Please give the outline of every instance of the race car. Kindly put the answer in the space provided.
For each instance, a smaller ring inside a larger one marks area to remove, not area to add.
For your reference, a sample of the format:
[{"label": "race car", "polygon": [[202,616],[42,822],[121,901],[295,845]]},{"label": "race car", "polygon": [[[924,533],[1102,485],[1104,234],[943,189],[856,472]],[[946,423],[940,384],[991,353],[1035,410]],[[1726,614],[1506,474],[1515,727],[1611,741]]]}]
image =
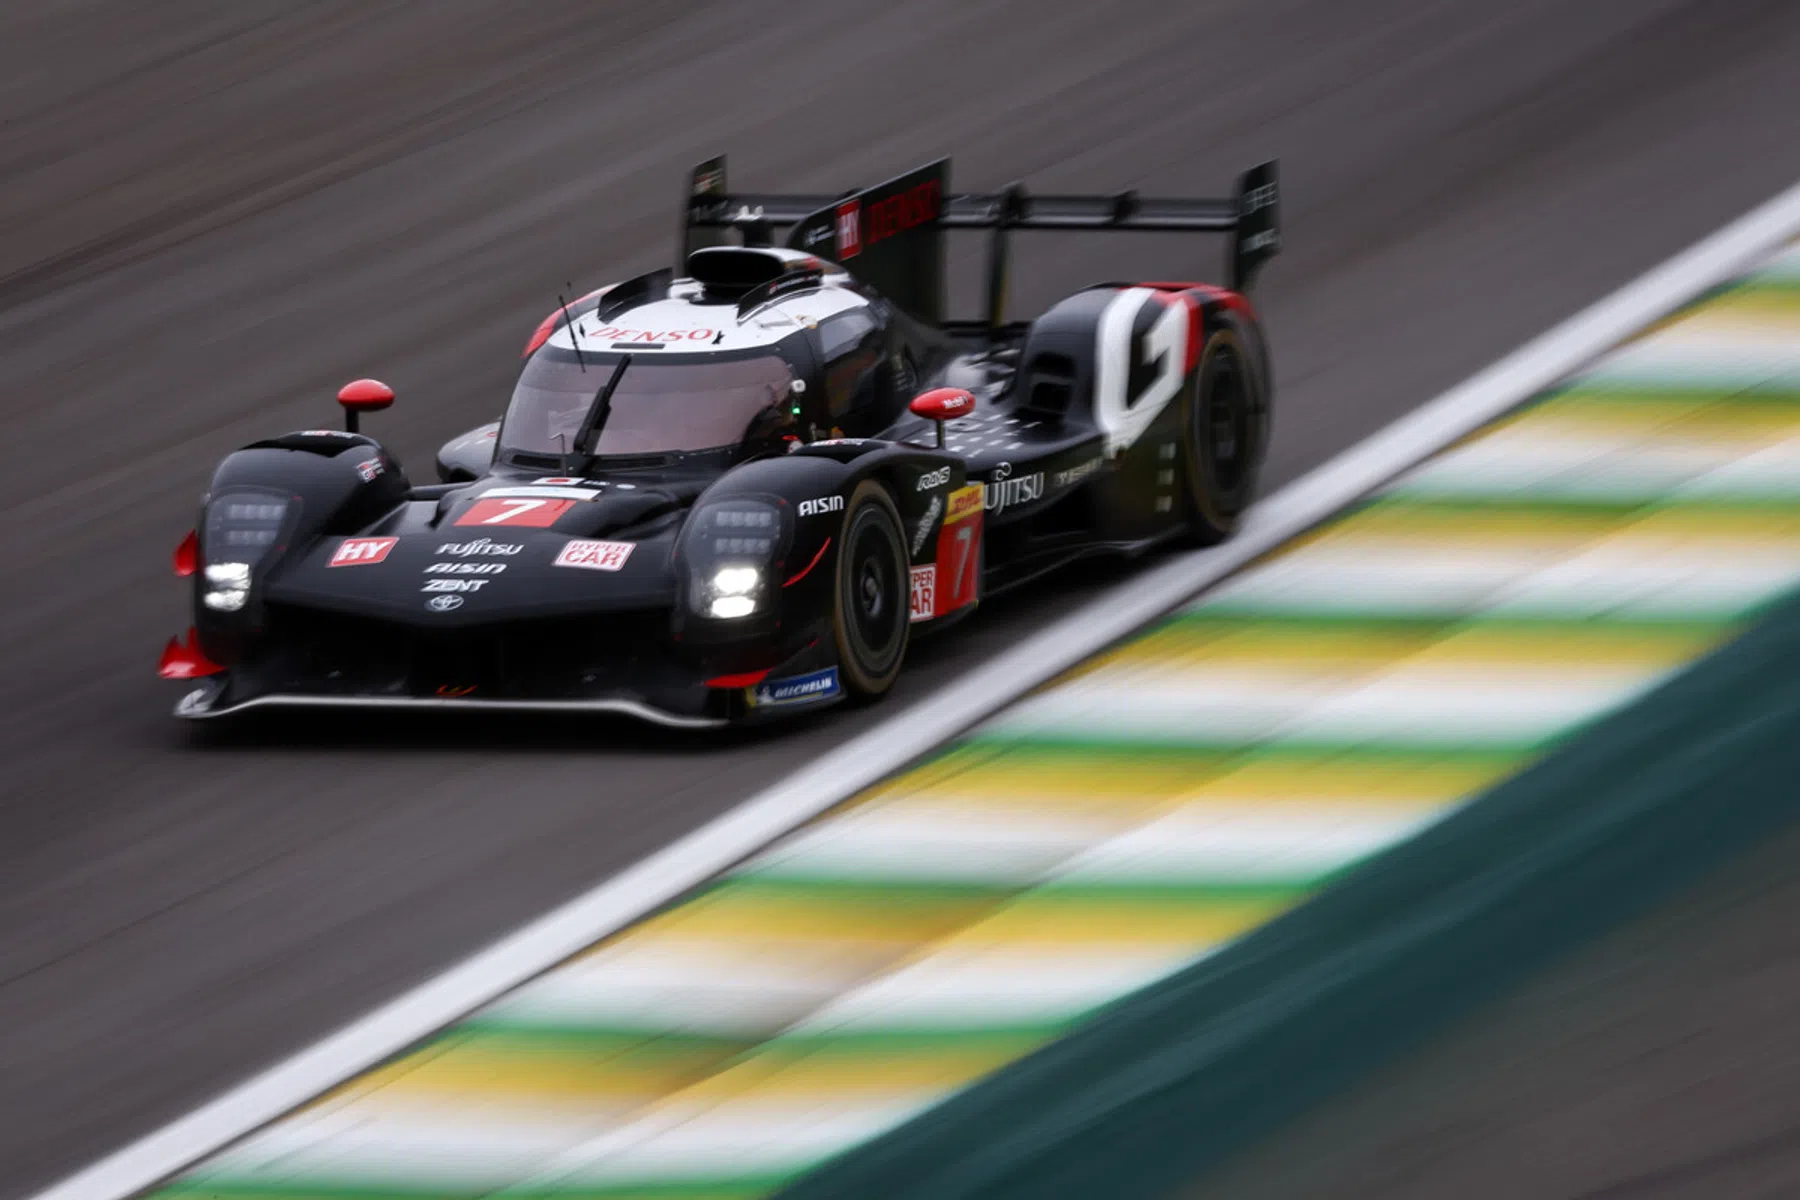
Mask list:
[{"label": "race car", "polygon": [[[193,581],[193,625],[164,649],[159,673],[185,684],[175,715],[203,719],[270,705],[611,711],[683,728],[756,721],[884,695],[900,673],[911,638],[951,627],[985,600],[1087,554],[1135,554],[1172,540],[1206,544],[1231,536],[1252,496],[1270,432],[1269,352],[1246,288],[1279,246],[1276,164],[1253,167],[1224,200],[1032,195],[1017,183],[995,194],[951,194],[947,159],[869,189],[832,196],[730,194],[722,157],[700,165],[688,180],[676,272],[660,269],[558,304],[527,340],[521,374],[501,420],[454,438],[440,450],[437,484],[416,485],[358,419],[394,402],[385,384],[360,379],[339,393],[347,428],[289,432],[230,453],[216,469],[197,524],[175,551],[175,572]],[[1029,231],[1202,231],[1229,235],[1228,282],[1108,282],[1081,289],[1029,322],[1006,319],[1006,274],[1012,235]],[[989,231],[986,312],[976,320],[945,318],[945,237],[966,228]]]}]

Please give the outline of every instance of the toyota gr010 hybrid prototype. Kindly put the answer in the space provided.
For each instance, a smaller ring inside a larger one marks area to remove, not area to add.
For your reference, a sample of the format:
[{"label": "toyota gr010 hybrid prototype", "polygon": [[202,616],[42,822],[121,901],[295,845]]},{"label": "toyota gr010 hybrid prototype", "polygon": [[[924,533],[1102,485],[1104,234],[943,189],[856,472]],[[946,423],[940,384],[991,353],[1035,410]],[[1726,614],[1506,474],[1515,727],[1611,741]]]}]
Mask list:
[{"label": "toyota gr010 hybrid prototype", "polygon": [[[1031,195],[1016,184],[997,194],[950,194],[941,160],[869,190],[834,196],[731,195],[719,158],[692,173],[681,229],[681,274],[656,270],[560,305],[534,332],[504,419],[452,439],[439,454],[439,483],[416,486],[378,441],[358,431],[358,413],[390,404],[394,393],[371,379],[344,388],[347,430],[308,429],[257,442],[224,458],[175,565],[193,583],[193,628],[164,651],[162,674],[188,682],[176,714],[201,719],[262,705],[424,706],[618,711],[680,727],[755,720],[883,694],[900,671],[910,637],[949,626],[986,598],[1085,554],[1137,552],[1172,539],[1211,542],[1230,536],[1252,494],[1268,436],[1271,382],[1263,335],[1244,288],[1279,243],[1274,163],[1246,172],[1234,196],[1216,200]],[[1020,323],[1003,313],[1010,236],[1026,230],[1196,230],[1229,235],[1228,286],[1166,281],[1097,283]],[[943,312],[945,232],[991,230],[985,315],[949,321]]]}]

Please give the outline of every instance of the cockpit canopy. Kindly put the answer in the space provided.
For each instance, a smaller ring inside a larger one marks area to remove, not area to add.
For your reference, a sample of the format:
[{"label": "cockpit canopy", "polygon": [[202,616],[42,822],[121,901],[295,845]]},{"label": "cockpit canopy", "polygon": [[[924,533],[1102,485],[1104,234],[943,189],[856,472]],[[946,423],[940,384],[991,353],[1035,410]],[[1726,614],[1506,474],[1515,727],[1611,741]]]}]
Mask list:
[{"label": "cockpit canopy", "polygon": [[[687,355],[665,358],[647,353],[635,354],[612,396],[608,415],[592,450],[597,457],[698,452],[739,446],[758,425],[780,418],[790,406],[794,374],[786,359],[772,349],[732,354]],[[571,452],[583,421],[618,364],[620,354],[595,354],[546,345],[529,360],[515,389],[499,433],[499,455],[561,456]]]}]

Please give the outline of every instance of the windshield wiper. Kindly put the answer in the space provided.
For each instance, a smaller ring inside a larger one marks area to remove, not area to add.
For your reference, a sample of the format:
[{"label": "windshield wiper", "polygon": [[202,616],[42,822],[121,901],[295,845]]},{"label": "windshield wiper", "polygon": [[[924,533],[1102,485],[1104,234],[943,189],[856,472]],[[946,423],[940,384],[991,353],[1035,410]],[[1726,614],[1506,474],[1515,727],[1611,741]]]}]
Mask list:
[{"label": "windshield wiper", "polygon": [[612,397],[622,378],[632,361],[632,355],[624,354],[621,358],[607,382],[599,391],[585,416],[572,445],[572,453],[564,455],[564,474],[577,475],[584,473],[594,457],[592,447],[597,440],[609,416]]}]

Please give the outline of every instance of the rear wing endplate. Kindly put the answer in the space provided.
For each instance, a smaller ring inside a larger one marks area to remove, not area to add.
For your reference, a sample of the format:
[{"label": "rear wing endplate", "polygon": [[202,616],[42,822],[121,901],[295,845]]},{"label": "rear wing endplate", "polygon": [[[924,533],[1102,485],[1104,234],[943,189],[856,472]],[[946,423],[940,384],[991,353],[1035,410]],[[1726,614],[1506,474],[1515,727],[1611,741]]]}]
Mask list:
[{"label": "rear wing endplate", "polygon": [[1232,289],[1247,290],[1260,267],[1280,249],[1277,162],[1267,161],[1241,174],[1234,195],[1219,199],[1146,198],[1132,190],[1105,196],[1033,195],[1017,182],[994,194],[948,193],[949,160],[933,162],[874,188],[837,195],[733,194],[727,189],[724,157],[700,164],[690,178],[681,231],[681,263],[694,249],[720,244],[772,245],[776,231],[788,230],[785,245],[837,261],[914,316],[935,324],[943,322],[944,229],[990,230],[986,319],[994,328],[1003,325],[1010,235],[1014,231],[1133,231],[1219,233],[1231,236],[1227,275]]}]

